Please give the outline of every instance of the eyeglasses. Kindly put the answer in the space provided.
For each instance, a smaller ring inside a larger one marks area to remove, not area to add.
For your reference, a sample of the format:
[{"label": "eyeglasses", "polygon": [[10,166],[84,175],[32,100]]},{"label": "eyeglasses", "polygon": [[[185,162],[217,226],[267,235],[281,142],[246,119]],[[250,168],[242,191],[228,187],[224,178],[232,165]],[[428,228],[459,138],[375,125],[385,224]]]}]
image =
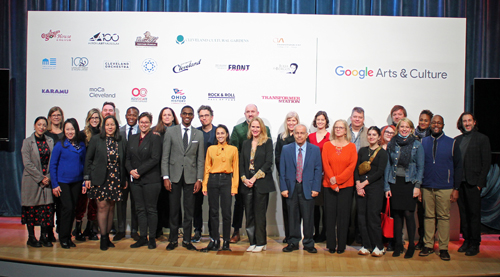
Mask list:
[{"label": "eyeglasses", "polygon": [[334,127],[334,129],[338,130],[342,130],[346,128],[344,127]]},{"label": "eyeglasses", "polygon": [[189,113],[183,112],[182,115],[187,116],[194,116],[194,114],[193,113]]},{"label": "eyeglasses", "polygon": [[59,114],[52,114],[51,117],[60,117],[63,115]]},{"label": "eyeglasses", "polygon": [[385,132],[385,134],[392,135],[396,134],[394,133],[396,132]]},{"label": "eyeglasses", "polygon": [[91,117],[90,120],[98,120],[101,118],[99,117]]}]

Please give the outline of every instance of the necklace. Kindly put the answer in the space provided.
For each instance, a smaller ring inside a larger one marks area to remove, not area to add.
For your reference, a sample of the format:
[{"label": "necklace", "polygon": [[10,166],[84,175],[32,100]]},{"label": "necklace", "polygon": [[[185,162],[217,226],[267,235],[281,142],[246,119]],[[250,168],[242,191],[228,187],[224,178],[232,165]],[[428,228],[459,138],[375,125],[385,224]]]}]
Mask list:
[{"label": "necklace", "polygon": [[336,147],[336,151],[338,155],[340,155],[342,151],[342,149],[343,147],[334,146]]}]

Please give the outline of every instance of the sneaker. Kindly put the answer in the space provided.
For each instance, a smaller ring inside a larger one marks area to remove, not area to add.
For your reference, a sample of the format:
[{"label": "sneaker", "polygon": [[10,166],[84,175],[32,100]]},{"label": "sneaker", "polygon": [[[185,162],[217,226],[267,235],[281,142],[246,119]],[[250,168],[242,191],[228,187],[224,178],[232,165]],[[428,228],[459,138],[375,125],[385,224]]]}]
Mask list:
[{"label": "sneaker", "polygon": [[371,254],[371,256],[376,257],[381,257],[385,254],[385,250],[381,250],[377,248],[379,247],[376,247]]},{"label": "sneaker", "polygon": [[201,231],[195,231],[195,233],[191,240],[192,243],[196,243],[200,242],[201,238]]},{"label": "sneaker", "polygon": [[367,249],[363,247],[358,251],[358,255],[369,255],[370,253],[371,252]]}]

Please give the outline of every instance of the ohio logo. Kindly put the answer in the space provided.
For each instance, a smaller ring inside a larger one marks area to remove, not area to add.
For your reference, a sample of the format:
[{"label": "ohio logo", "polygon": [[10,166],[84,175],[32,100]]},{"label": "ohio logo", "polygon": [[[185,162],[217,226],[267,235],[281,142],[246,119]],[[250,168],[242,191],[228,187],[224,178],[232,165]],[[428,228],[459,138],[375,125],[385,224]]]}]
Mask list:
[{"label": "ohio logo", "polygon": [[142,62],[142,68],[144,72],[150,74],[154,73],[157,69],[158,67],[156,61],[152,59],[147,59]]},{"label": "ohio logo", "polygon": [[71,60],[72,71],[87,71],[88,69],[89,60],[85,57],[72,57]]},{"label": "ohio logo", "polygon": [[131,93],[133,97],[131,98],[131,102],[147,102],[147,97],[148,92],[146,88],[134,88]]},{"label": "ohio logo", "polygon": [[227,71],[248,71],[250,66],[251,65],[228,65]]},{"label": "ohio logo", "polygon": [[47,33],[42,33],[40,37],[46,41],[55,38],[56,41],[71,41],[71,35],[64,35],[59,32],[61,32],[60,30],[54,31],[51,30]]},{"label": "ohio logo", "polygon": [[174,94],[172,95],[171,96],[171,104],[185,104],[186,102],[187,97],[186,97],[185,93],[182,92],[183,90],[176,88],[173,89]]},{"label": "ohio logo", "polygon": [[182,35],[178,35],[176,39],[176,43],[179,44],[184,44],[185,42],[184,37]]},{"label": "ohio logo", "polygon": [[373,77],[373,70],[368,70],[368,68],[366,66],[365,69],[344,69],[344,67],[342,66],[338,66],[337,68],[336,66],[335,72],[337,75],[338,76],[348,76],[358,77],[359,79],[363,79],[366,77]]},{"label": "ohio logo", "polygon": [[114,34],[98,32],[98,33],[91,37],[89,40],[88,44],[95,45],[118,45],[119,35],[115,33]]},{"label": "ohio logo", "polygon": [[42,69],[56,69],[56,58],[46,58],[42,60]]},{"label": "ohio logo", "polygon": [[159,37],[153,37],[149,31],[147,31],[144,33],[144,37],[137,37],[135,42],[135,46],[145,46],[154,47],[158,46],[158,43],[155,41],[157,41]]}]

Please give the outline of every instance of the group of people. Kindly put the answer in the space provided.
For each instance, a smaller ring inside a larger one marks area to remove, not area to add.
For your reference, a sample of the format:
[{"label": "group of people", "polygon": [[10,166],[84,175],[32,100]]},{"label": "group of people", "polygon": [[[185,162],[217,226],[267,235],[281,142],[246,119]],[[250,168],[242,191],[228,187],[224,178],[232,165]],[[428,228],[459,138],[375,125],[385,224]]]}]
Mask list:
[{"label": "group of people", "polygon": [[[359,235],[362,247],[357,254],[380,257],[390,250],[396,257],[404,253],[403,225],[406,221],[409,242],[404,257],[410,259],[419,248],[421,257],[434,253],[434,236],[437,228],[441,260],[451,260],[448,251],[450,209],[451,203],[458,201],[464,244],[457,250],[471,256],[478,254],[480,242],[480,191],[486,184],[486,178],[491,162],[489,139],[477,131],[474,115],[466,112],[459,116],[457,127],[463,134],[454,139],[443,134],[444,118],[427,110],[421,111],[416,129],[403,106],[395,105],[391,111],[392,124],[382,127],[364,125],[364,110],[356,106],[352,111],[349,123],[342,119],[336,120],[329,133],[330,121],[326,112],[318,111],[312,123],[315,132],[310,133],[295,111],[287,114],[274,148],[269,129],[260,117],[255,104],[245,106],[245,121],[235,126],[231,133],[225,125],[213,125],[213,108],[203,105],[196,111],[202,127],[192,127],[195,111],[190,105],[182,108],[179,121],[174,111],[167,107],[160,111],[156,126],[152,127],[153,116],[134,107],[127,108],[126,124],[120,128],[115,115],[115,104],[106,101],[101,110],[90,109],[82,131],[74,118],[64,120],[62,108],[52,107],[47,118],[40,116],[34,120],[35,132],[23,141],[22,223],[27,225],[29,237],[27,244],[33,247],[51,247],[56,240],[53,231],[55,214],[60,246],[66,249],[77,246],[72,242],[72,226],[77,216],[73,234],[77,240],[97,240],[100,233],[100,250],[115,246],[108,236],[113,228],[113,218],[116,203],[118,229],[112,241],[125,238],[127,202],[130,191],[132,211],[131,235],[136,242],[129,246],[156,249],[156,239],[163,234],[163,228],[170,228],[167,250],[178,248],[179,230],[182,226],[182,247],[191,250],[199,250],[192,244],[200,241],[203,226],[202,209],[204,196],[208,196],[209,216],[208,222],[210,242],[201,252],[230,250],[230,243],[239,242],[244,213],[249,246],[246,251],[255,253],[267,250],[266,218],[269,196],[278,187],[281,193],[285,235],[283,253],[298,250],[301,239],[305,252],[316,253],[315,243],[325,241],[328,252],[342,254],[346,249],[350,227]],[[389,205],[394,221],[394,234],[386,250],[383,241],[380,213],[385,205]],[[416,229],[414,215],[418,207],[420,241],[414,245]],[[81,223],[87,209],[87,228],[81,233]],[[222,248],[219,230],[219,209],[222,215]],[[273,162],[276,167],[279,183],[277,187],[273,177]],[[34,226],[41,226],[40,239],[35,237]],[[236,201],[232,210],[232,196]],[[231,235],[231,210],[233,214]]]}]

